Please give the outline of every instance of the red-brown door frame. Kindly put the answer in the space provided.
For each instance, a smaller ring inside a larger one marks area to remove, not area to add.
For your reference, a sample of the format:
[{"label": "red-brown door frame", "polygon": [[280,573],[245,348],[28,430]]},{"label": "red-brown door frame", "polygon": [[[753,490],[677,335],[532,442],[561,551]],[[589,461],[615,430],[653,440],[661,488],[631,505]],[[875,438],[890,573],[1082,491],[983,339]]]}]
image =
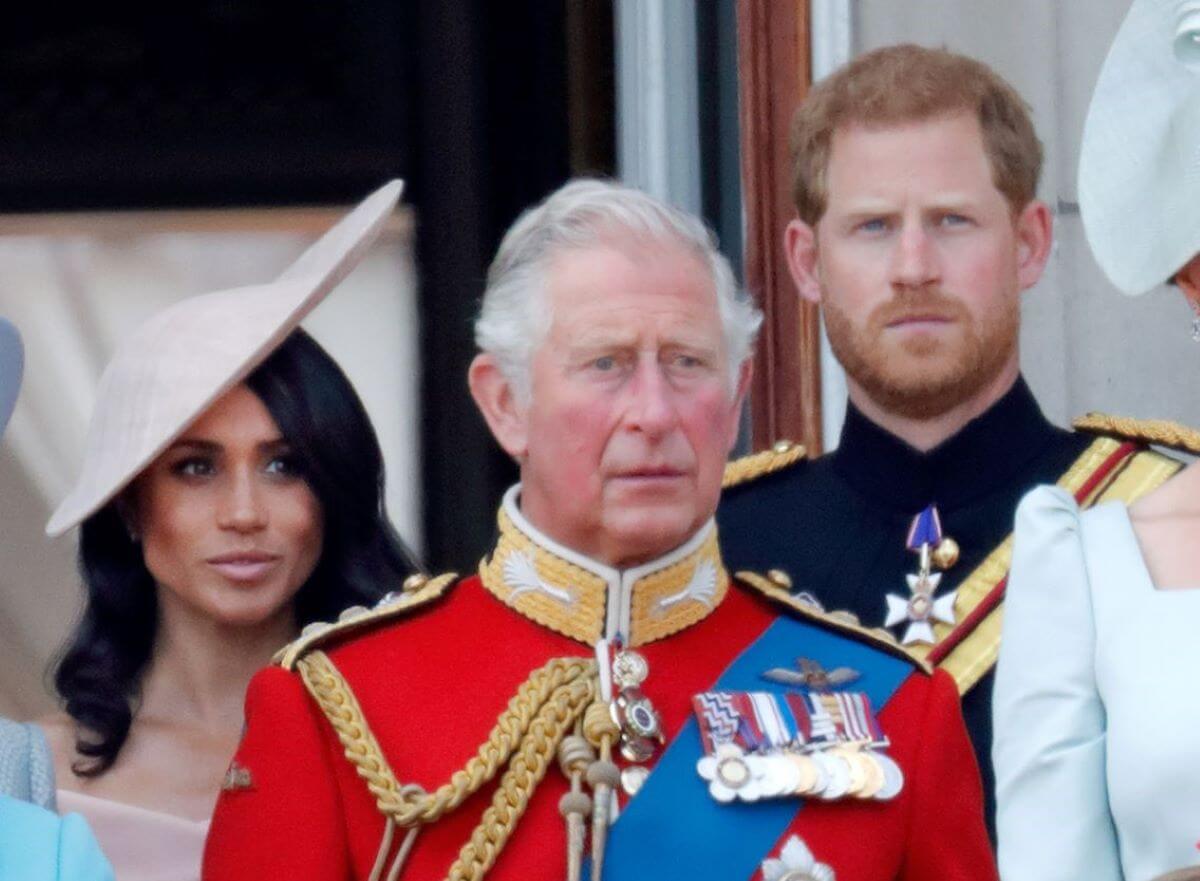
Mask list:
[{"label": "red-brown door frame", "polygon": [[809,0],[737,0],[742,183],[746,222],[745,283],[765,314],[755,359],[755,372],[751,390],[752,442],[756,451],[784,438],[803,442],[813,455],[821,451],[820,317],[816,307],[798,298],[788,272],[782,232],[795,213],[791,197],[790,120],[811,82],[810,19]]}]

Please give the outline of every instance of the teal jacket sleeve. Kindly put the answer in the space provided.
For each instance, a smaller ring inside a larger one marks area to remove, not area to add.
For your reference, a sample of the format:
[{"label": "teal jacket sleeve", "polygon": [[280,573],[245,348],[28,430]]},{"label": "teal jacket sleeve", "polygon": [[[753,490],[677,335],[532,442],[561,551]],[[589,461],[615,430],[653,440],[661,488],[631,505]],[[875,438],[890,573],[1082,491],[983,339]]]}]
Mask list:
[{"label": "teal jacket sleeve", "polygon": [[0,881],[113,881],[113,872],[85,821],[78,814],[61,818],[48,811],[26,802],[0,796]]},{"label": "teal jacket sleeve", "polygon": [[67,814],[60,821],[58,873],[59,881],[113,881],[114,877],[112,869],[102,852],[91,830],[79,814]]},{"label": "teal jacket sleeve", "polygon": [[52,811],[56,811],[53,764],[49,748],[41,728],[33,723],[19,723],[0,717],[0,794],[38,805]]},{"label": "teal jacket sleeve", "polygon": [[1095,629],[1088,569],[1080,532],[1079,510],[1070,495],[1058,488],[1040,487],[1029,494],[1018,507],[1013,562],[1006,596],[1004,626],[993,700],[994,735],[993,758],[996,775],[998,858],[1001,877],[1007,881],[1045,881],[1087,878],[1091,881],[1122,881],[1117,841],[1109,806],[1105,770],[1105,711],[1095,683]]}]

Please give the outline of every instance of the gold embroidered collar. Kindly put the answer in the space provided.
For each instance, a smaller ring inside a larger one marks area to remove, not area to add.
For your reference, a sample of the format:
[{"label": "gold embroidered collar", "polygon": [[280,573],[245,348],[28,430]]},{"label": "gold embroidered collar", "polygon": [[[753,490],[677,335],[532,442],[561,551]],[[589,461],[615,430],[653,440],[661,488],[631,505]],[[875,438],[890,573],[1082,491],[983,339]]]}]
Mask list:
[{"label": "gold embroidered collar", "polygon": [[715,522],[711,519],[694,537],[680,547],[655,561],[625,570],[612,569],[558,544],[531,525],[518,508],[519,484],[506,493],[498,514],[499,538],[491,554],[480,563],[480,575],[485,588],[517,612],[554,631],[593,646],[599,639],[619,636],[632,648],[663,638],[699,622],[717,608],[727,592],[729,580],[720,555]]}]

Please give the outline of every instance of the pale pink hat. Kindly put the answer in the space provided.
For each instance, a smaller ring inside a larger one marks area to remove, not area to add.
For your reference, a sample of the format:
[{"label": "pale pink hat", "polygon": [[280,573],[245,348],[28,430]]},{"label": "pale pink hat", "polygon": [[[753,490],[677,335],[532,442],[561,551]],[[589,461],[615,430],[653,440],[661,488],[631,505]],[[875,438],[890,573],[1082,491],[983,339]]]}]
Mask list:
[{"label": "pale pink hat", "polygon": [[360,262],[392,213],[402,189],[402,181],[392,181],[373,193],[301,255],[273,283],[225,290],[189,298],[151,317],[123,341],[101,377],[92,416],[81,476],[45,526],[48,535],[58,536],[103,507],[190,426],[211,405],[253,371],[296,328],[304,317]]}]

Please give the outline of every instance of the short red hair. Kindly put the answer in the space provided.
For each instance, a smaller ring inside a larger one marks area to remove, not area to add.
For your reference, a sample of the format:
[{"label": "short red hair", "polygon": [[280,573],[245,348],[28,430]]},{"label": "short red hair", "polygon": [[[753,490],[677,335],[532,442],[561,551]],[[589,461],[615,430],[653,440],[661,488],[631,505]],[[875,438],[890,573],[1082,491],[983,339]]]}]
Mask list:
[{"label": "short red hair", "polygon": [[862,55],[815,85],[797,111],[792,124],[793,198],[801,221],[814,226],[825,212],[827,196],[826,178],[833,135],[838,128],[856,125],[875,128],[934,119],[960,113],[971,113],[978,119],[995,186],[1007,200],[1015,216],[1035,197],[1042,164],[1042,149],[1024,101],[1011,85],[983,63],[949,51],[906,44],[878,49]]}]

